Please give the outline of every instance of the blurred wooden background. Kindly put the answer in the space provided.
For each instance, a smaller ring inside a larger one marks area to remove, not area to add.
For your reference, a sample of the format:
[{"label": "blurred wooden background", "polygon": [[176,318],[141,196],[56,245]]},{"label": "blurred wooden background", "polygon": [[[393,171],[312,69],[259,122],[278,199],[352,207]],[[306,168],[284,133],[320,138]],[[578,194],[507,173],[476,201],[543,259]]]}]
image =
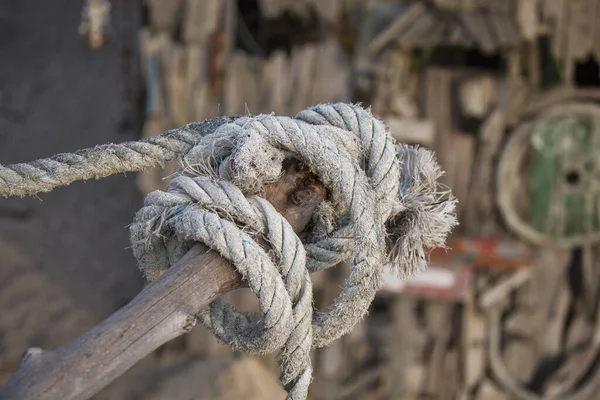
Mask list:
[{"label": "blurred wooden background", "polygon": [[[389,276],[368,317],[349,335],[314,354],[315,379],[311,388],[311,399],[554,399],[595,399],[600,377],[599,285],[600,167],[596,153],[600,143],[600,0],[438,0],[434,1],[366,0],[147,0],[138,10],[143,14],[137,37],[143,136],[155,135],[173,127],[212,116],[269,113],[290,115],[319,102],[349,101],[364,103],[386,122],[396,140],[433,149],[447,173],[444,179],[458,198],[460,226],[453,234],[450,251],[433,251],[429,271],[409,282],[400,282]],[[166,345],[96,397],[100,398],[188,399],[281,398],[274,357],[250,358],[231,352],[200,327],[187,336]],[[349,269],[347,264],[313,277],[317,308],[332,301]],[[136,176],[136,183],[142,195],[166,186],[173,166]],[[252,293],[239,291],[227,297],[234,305],[250,309],[255,302]],[[93,51],[104,52],[117,32],[107,31],[107,44]],[[0,363],[0,374],[13,364]]]}]

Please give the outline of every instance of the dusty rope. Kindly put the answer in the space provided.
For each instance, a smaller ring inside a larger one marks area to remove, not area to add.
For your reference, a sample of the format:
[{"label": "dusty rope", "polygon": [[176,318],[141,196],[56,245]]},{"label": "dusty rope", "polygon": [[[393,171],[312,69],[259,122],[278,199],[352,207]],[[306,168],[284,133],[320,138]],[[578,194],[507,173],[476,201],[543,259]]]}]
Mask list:
[{"label": "dusty rope", "polygon": [[80,180],[97,179],[120,173],[146,170],[155,167],[162,166],[166,163],[186,154],[198,141],[201,136],[211,133],[219,126],[233,119],[226,117],[210,118],[202,122],[195,122],[178,129],[174,129],[161,135],[137,141],[118,144],[107,144],[81,150],[71,153],[59,154],[52,157],[31,162],[4,166],[0,165],[0,197],[33,195],[42,192],[48,192],[59,186],[65,186]]},{"label": "dusty rope", "polygon": [[[219,300],[200,312],[201,319],[223,341],[246,352],[263,353],[281,349],[282,382],[292,399],[305,399],[312,372],[309,354],[310,348],[323,346],[348,332],[364,316],[380,285],[382,267],[389,262],[401,276],[409,276],[426,267],[426,249],[444,245],[446,235],[456,223],[454,215],[455,199],[436,181],[442,174],[431,153],[423,149],[395,144],[384,125],[367,111],[351,104],[318,105],[303,111],[293,118],[264,115],[219,121],[212,127],[213,133],[201,136],[212,128],[195,123],[171,132],[169,139],[155,139],[161,143],[150,158],[136,142],[121,146],[116,157],[105,148],[94,153],[79,153],[70,164],[71,155],[0,169],[0,178],[4,179],[0,194],[29,194],[85,177],[107,176],[111,171],[136,170],[159,164],[165,147],[167,158],[185,154],[183,165],[166,192],[159,191],[149,194],[131,226],[131,237],[134,253],[147,277],[153,279],[182,257],[195,241],[205,243],[231,261],[256,293],[263,316],[237,312]],[[284,159],[291,157],[301,160],[315,172],[330,192],[329,199],[320,206],[304,246],[288,224],[261,196],[264,185],[280,178]],[[311,283],[307,272],[332,267],[353,257],[353,267],[344,287],[328,310],[313,314]],[[272,252],[268,253],[251,238],[261,237],[271,244]],[[105,168],[104,156],[112,160]],[[60,178],[65,172],[70,178]]]}]

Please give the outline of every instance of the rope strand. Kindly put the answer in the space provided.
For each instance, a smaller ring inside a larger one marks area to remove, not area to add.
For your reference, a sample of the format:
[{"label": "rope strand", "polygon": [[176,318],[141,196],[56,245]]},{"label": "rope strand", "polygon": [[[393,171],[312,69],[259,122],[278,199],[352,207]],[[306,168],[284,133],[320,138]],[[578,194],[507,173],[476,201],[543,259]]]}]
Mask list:
[{"label": "rope strand", "polygon": [[198,122],[191,123],[181,128],[170,130],[161,135],[147,138],[141,140],[116,144],[111,143],[69,153],[58,154],[52,157],[35,161],[4,166],[0,165],[0,197],[18,196],[22,197],[43,192],[48,192],[59,186],[66,186],[76,181],[102,178],[121,173],[141,171],[161,166],[186,154],[195,146],[199,138],[212,132],[221,125],[232,120],[228,117],[217,117]]}]

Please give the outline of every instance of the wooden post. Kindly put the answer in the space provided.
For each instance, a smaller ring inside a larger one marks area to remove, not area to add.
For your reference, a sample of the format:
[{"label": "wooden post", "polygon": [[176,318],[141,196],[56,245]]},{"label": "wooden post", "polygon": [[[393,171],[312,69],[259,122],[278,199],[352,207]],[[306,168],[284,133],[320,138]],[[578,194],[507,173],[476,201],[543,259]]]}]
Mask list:
[{"label": "wooden post", "polygon": [[[0,390],[0,400],[49,400],[56,399],[69,400],[90,398],[140,360],[165,343],[192,330],[197,321],[196,314],[213,300],[225,293],[242,286],[241,277],[230,265],[228,260],[201,244],[197,244],[182,259],[144,289],[128,304],[82,336],[52,351],[43,351],[38,348],[29,349],[24,356],[20,368]],[[277,182],[266,187],[266,197],[290,223],[296,232],[301,232],[308,224],[316,207],[325,199],[325,188],[319,184],[305,184],[311,174],[307,167],[298,170],[298,163],[291,162],[284,176]]]}]

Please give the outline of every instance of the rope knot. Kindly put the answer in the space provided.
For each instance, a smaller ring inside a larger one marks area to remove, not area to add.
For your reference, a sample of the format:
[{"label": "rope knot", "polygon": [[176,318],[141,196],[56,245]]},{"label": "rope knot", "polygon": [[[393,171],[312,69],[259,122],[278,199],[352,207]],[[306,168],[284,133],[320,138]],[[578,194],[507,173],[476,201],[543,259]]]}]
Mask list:
[{"label": "rope knot", "polygon": [[[167,190],[150,193],[131,226],[131,239],[135,256],[149,279],[154,279],[179,259],[197,242],[203,242],[232,262],[259,299],[260,315],[238,312],[220,300],[215,301],[199,314],[202,321],[223,341],[243,351],[254,353],[281,352],[282,381],[290,399],[305,399],[312,374],[309,350],[327,344],[348,332],[364,316],[380,285],[382,266],[391,265],[400,275],[409,276],[424,267],[426,249],[443,245],[448,232],[456,223],[454,215],[455,199],[437,181],[441,172],[431,153],[423,149],[395,144],[386,127],[368,111],[358,106],[343,104],[324,104],[302,111],[294,118],[266,115],[239,118],[220,126],[212,133],[202,137],[186,154],[183,165]],[[312,229],[302,242],[285,219],[263,198],[265,185],[281,178],[285,159],[294,158],[310,167],[329,191],[330,197],[318,207]],[[353,258],[352,271],[339,295],[326,311],[312,312],[312,289],[309,272],[329,268]],[[272,252],[265,251],[253,238],[264,238],[270,245]]]}]

